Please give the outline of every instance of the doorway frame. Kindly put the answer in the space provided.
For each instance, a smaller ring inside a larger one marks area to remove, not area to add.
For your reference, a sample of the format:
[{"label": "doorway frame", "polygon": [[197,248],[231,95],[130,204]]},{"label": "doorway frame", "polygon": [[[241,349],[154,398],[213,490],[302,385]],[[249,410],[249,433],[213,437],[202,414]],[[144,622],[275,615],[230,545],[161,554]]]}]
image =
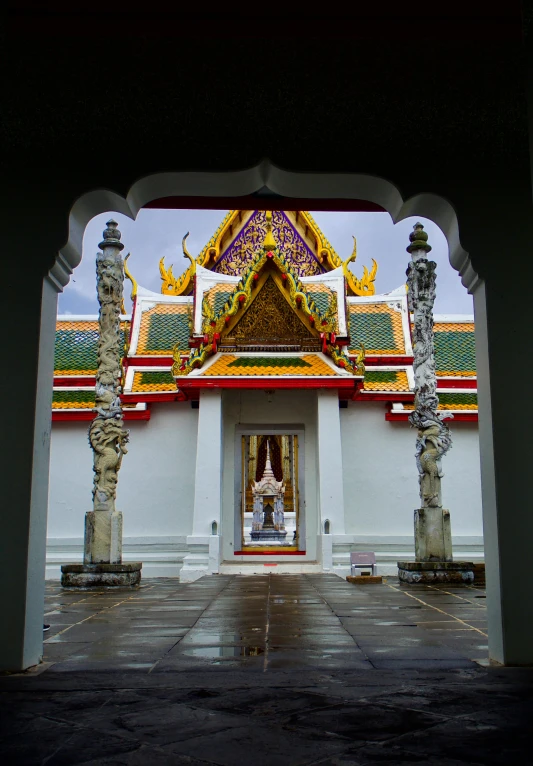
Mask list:
[{"label": "doorway frame", "polygon": [[[238,544],[241,551],[241,521],[242,441],[242,436],[283,435],[292,435],[298,437],[298,499],[299,511],[298,560],[307,561],[309,547],[307,538],[305,483],[305,466],[306,432],[304,424],[279,424],[267,425],[263,423],[258,425],[248,424],[236,424],[234,438],[234,469],[233,483],[234,491],[233,512],[234,516],[233,533],[233,540],[229,541],[233,550],[233,561],[264,561],[266,555],[271,562],[279,561],[287,562],[295,553],[263,553],[239,555],[234,551]],[[227,564],[232,562],[226,559]]]}]

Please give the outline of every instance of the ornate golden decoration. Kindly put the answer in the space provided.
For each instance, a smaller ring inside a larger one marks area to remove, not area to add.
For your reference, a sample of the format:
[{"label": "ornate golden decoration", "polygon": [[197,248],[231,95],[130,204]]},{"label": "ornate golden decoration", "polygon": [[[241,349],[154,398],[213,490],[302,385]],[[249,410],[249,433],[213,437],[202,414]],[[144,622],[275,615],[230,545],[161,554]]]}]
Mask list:
[{"label": "ornate golden decoration", "polygon": [[286,483],[290,482],[291,475],[290,454],[290,443],[289,438],[286,434],[281,437],[282,462],[283,468],[283,479]]},{"label": "ornate golden decoration", "polygon": [[185,376],[189,374],[194,368],[202,366],[206,359],[210,356],[214,349],[214,344],[211,342],[203,345],[198,349],[193,349],[186,364],[183,368],[175,369],[174,364],[172,368],[172,373],[174,377]]},{"label": "ornate golden decoration", "polygon": [[276,247],[276,243],[273,236],[272,231],[272,222],[273,218],[272,211],[266,211],[266,234],[263,243],[263,248],[268,251],[268,250],[273,251]]},{"label": "ornate golden decoration", "polygon": [[221,241],[228,228],[233,222],[238,215],[240,211],[229,211],[213,236],[195,260],[186,250],[185,241],[189,233],[182,239],[182,245],[185,257],[191,259],[191,264],[181,276],[176,278],[173,274],[172,264],[167,271],[164,264],[164,257],[160,259],[159,266],[162,282],[161,293],[165,295],[182,295],[189,294],[192,289],[193,279],[197,264],[206,268],[212,267],[217,257],[220,253],[220,247]]},{"label": "ornate golden decoration", "polygon": [[133,302],[137,294],[138,288],[138,284],[137,282],[130,272],[128,267],[127,262],[130,257],[131,253],[129,253],[125,256],[123,264],[124,272],[125,276],[129,279],[132,285],[130,297]]},{"label": "ornate golden decoration", "polygon": [[373,265],[372,270],[369,272],[366,266],[363,266],[363,276],[358,280],[348,267],[348,264],[355,261],[357,257],[357,247],[355,235],[353,236],[354,244],[352,254],[343,263],[343,272],[348,284],[348,289],[351,294],[361,296],[375,294],[375,287],[374,283],[378,267],[376,260],[372,259]]},{"label": "ornate golden decoration", "polygon": [[198,261],[193,258],[188,251],[186,245],[186,241],[189,235],[188,231],[182,240],[182,248],[184,257],[190,260],[191,264],[185,272],[177,279],[173,274],[173,264],[166,270],[164,264],[164,257],[161,258],[159,264],[161,278],[163,282],[161,290],[162,294],[169,295],[185,295],[192,287],[193,278],[196,272],[196,264]]},{"label": "ornate golden decoration", "polygon": [[182,366],[182,357],[181,353],[179,349],[179,344],[177,344],[172,348],[173,364],[171,370],[171,374],[175,377],[180,375],[180,371]]},{"label": "ornate golden decoration", "polygon": [[190,271],[193,276],[196,272],[196,263],[194,259],[190,254],[187,249],[186,245],[186,241],[189,235],[188,231],[184,237],[183,236],[182,242],[182,246],[184,257],[190,260],[191,264]]},{"label": "ornate golden decoration", "polygon": [[361,350],[356,351],[355,360],[353,360],[355,372],[355,374],[364,376],[366,370],[364,362],[366,354],[366,349],[363,343],[361,343]]},{"label": "ornate golden decoration", "polygon": [[251,435],[249,441],[248,473],[248,482],[249,484],[255,480],[257,465],[258,441],[258,437],[255,435]]},{"label": "ornate golden decoration", "polygon": [[331,298],[330,304],[324,316],[324,319],[328,328],[332,328],[328,331],[336,333],[338,332],[338,302],[337,293],[333,290]]},{"label": "ornate golden decoration", "polygon": [[[260,293],[253,295],[253,287],[259,279],[259,275],[269,260],[274,265],[285,282],[290,306],[282,309],[293,337],[323,337],[325,352],[329,354],[336,365],[349,371],[353,374],[357,374],[354,365],[343,349],[336,345],[333,335],[337,333],[337,315],[333,313],[335,302],[326,314],[322,314],[318,309],[297,276],[292,272],[292,264],[276,250],[268,253],[263,250],[249,269],[245,273],[221,311],[213,313],[207,302],[203,305],[205,341],[200,347],[192,350],[188,361],[184,368],[178,371],[177,375],[187,375],[196,367],[200,367],[217,346],[217,339],[224,335],[237,332],[242,333],[241,337],[250,338],[254,330],[261,328],[261,332],[265,332],[263,318],[260,322],[259,310],[252,312],[239,329],[240,322],[244,319],[246,309],[256,302]],[[243,311],[242,318],[231,327],[227,325],[238,311]],[[287,326],[282,330],[278,320],[271,317],[271,321],[276,321],[276,332],[287,332]],[[302,331],[296,321],[303,325],[306,332],[305,336],[294,334]],[[272,285],[281,300],[285,300],[273,283]],[[271,310],[265,301],[263,312]],[[276,300],[277,296],[273,293],[269,296],[271,301]],[[272,275],[268,275],[265,284],[272,279]],[[309,330],[306,325],[306,321],[313,329]],[[259,303],[257,309],[263,304]]]},{"label": "ornate golden decoration", "polygon": [[253,302],[231,331],[231,335],[238,340],[252,340],[256,342],[267,342],[314,337],[301,320],[291,308],[275,284],[270,275]]},{"label": "ornate golden decoration", "polygon": [[[265,222],[247,220],[237,237],[247,228],[243,241],[234,253],[229,252],[221,263],[220,258],[223,253],[222,244],[231,234],[233,228],[241,225],[244,211],[232,210],[227,214],[215,233],[195,260],[187,251],[184,244],[184,254],[192,263],[180,277],[174,277],[172,264],[167,270],[162,257],[159,266],[162,282],[161,293],[167,295],[185,295],[191,292],[196,265],[212,269],[216,266],[219,273],[234,275],[249,266],[255,256],[266,232]],[[374,283],[377,271],[377,264],[374,258],[371,272],[364,266],[362,279],[357,279],[347,267],[348,263],[356,258],[355,251],[344,264],[318,226],[309,211],[297,211],[304,227],[309,228],[315,240],[317,262],[300,248],[291,246],[294,236],[292,225],[281,216],[275,225],[275,232],[282,250],[291,250],[291,257],[301,276],[308,276],[320,273],[320,264],[328,271],[342,266],[352,295],[373,295],[375,291]],[[224,249],[225,254],[233,246],[230,242]],[[274,249],[269,240],[268,247]],[[273,216],[269,210],[267,215]]]},{"label": "ornate golden decoration", "polygon": [[202,302],[202,331],[204,334],[208,333],[211,328],[211,324],[215,319],[215,312],[213,308],[211,308],[210,303],[205,295]]},{"label": "ornate golden decoration", "polygon": [[282,211],[255,211],[231,244],[218,259],[214,268],[216,272],[228,275],[234,275],[247,269],[253,262],[263,247],[268,251],[273,251],[277,247],[284,256],[292,261],[293,265],[299,276],[312,276],[320,274],[324,271],[316,256],[293,225]]}]

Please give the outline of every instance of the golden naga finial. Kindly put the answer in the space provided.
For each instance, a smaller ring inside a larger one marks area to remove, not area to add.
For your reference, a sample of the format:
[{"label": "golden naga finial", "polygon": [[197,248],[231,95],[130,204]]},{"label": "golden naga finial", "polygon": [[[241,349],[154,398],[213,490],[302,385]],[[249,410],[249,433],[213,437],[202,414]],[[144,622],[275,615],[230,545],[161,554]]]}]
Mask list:
[{"label": "golden naga finial", "polygon": [[263,242],[263,248],[268,251],[274,250],[277,246],[272,233],[272,219],[273,221],[272,211],[266,211],[266,226],[267,232],[265,238]]},{"label": "golden naga finial", "polygon": [[131,254],[132,253],[128,253],[124,259],[124,272],[125,276],[129,279],[132,284],[132,288],[130,297],[132,301],[133,301],[137,294],[138,288],[138,284],[128,269],[127,262]]},{"label": "golden naga finial", "polygon": [[357,245],[356,238],[357,237],[353,236],[354,243],[352,253],[343,263],[343,270],[346,277],[349,272],[348,268],[348,264],[355,261],[357,257]]},{"label": "golden naga finial", "polygon": [[190,271],[191,269],[191,275],[194,275],[196,271],[196,262],[194,258],[190,254],[187,249],[186,245],[186,241],[189,235],[188,231],[184,237],[183,236],[182,242],[182,246],[184,257],[189,259],[191,263]]},{"label": "golden naga finial", "polygon": [[189,253],[186,246],[186,241],[189,235],[188,231],[182,240],[182,246],[184,257],[190,260],[191,264],[181,276],[176,278],[173,273],[173,265],[166,269],[164,263],[164,256],[160,259],[159,266],[162,282],[161,293],[167,295],[183,295],[188,293],[192,286],[192,279],[196,271],[196,261]]},{"label": "golden naga finial", "polygon": [[352,253],[343,263],[343,272],[347,282],[348,288],[348,293],[359,296],[370,295],[375,295],[375,287],[374,283],[377,272],[378,266],[376,260],[372,258],[373,266],[369,273],[367,266],[363,266],[363,276],[358,280],[348,267],[349,263],[355,261],[357,257],[357,250],[356,237],[353,235],[354,245]]}]

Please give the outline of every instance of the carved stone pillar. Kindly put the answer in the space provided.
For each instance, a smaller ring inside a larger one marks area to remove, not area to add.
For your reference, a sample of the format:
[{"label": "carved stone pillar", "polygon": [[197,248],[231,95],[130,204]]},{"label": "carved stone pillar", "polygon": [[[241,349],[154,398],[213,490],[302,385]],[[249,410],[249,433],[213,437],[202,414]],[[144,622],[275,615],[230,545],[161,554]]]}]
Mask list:
[{"label": "carved stone pillar", "polygon": [[96,259],[97,291],[100,306],[97,369],[95,389],[95,418],[89,427],[89,442],[93,452],[93,510],[86,513],[85,526],[84,563],[62,565],[62,585],[72,587],[135,585],[140,581],[141,563],[122,564],[122,514],[116,510],[115,504],[118,475],[129,434],[124,425],[120,396],[121,390],[123,344],[121,340],[120,315],[123,298],[124,267],[121,252],[124,246],[120,241],[121,235],[114,220],[107,223]]},{"label": "carved stone pillar", "polygon": [[453,562],[450,514],[442,505],[441,480],[443,476],[441,460],[452,445],[451,433],[438,410],[437,382],[435,368],[433,318],[433,308],[436,292],[436,262],[428,260],[427,255],[432,249],[427,241],[428,237],[421,223],[416,223],[410,237],[410,244],[406,249],[412,256],[407,271],[408,296],[409,308],[413,323],[413,366],[415,382],[415,407],[408,420],[417,430],[415,459],[418,471],[420,498],[420,507],[414,513],[415,551],[415,562],[398,562],[400,580],[408,582],[469,582],[473,581],[472,564],[464,562]]}]

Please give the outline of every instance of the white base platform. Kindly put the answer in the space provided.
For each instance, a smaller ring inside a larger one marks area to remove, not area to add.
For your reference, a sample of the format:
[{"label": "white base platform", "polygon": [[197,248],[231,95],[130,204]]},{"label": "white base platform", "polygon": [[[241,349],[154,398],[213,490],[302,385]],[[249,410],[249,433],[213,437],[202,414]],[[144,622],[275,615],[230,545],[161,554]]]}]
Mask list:
[{"label": "white base platform", "polygon": [[[343,578],[350,574],[350,551],[372,551],[376,553],[378,575],[397,576],[397,560],[414,561],[414,540],[412,536],[386,536],[324,535],[318,539],[318,550],[322,556],[323,562],[302,560],[298,557],[241,557],[246,560],[221,562],[219,571],[225,573],[255,574],[259,572],[299,573],[306,572],[331,572]],[[139,561],[143,563],[143,579],[150,577],[180,577],[182,582],[190,582],[206,574],[216,573],[220,540],[214,536],[195,538],[188,536],[163,536],[129,537],[125,536],[123,542],[123,562]],[[51,580],[60,579],[60,565],[69,562],[83,562],[83,537],[74,538],[48,538],[46,578]],[[453,553],[455,559],[478,563],[484,560],[482,537],[453,537]],[[264,566],[274,562],[277,566]],[[299,559],[289,561],[283,559]]]}]

